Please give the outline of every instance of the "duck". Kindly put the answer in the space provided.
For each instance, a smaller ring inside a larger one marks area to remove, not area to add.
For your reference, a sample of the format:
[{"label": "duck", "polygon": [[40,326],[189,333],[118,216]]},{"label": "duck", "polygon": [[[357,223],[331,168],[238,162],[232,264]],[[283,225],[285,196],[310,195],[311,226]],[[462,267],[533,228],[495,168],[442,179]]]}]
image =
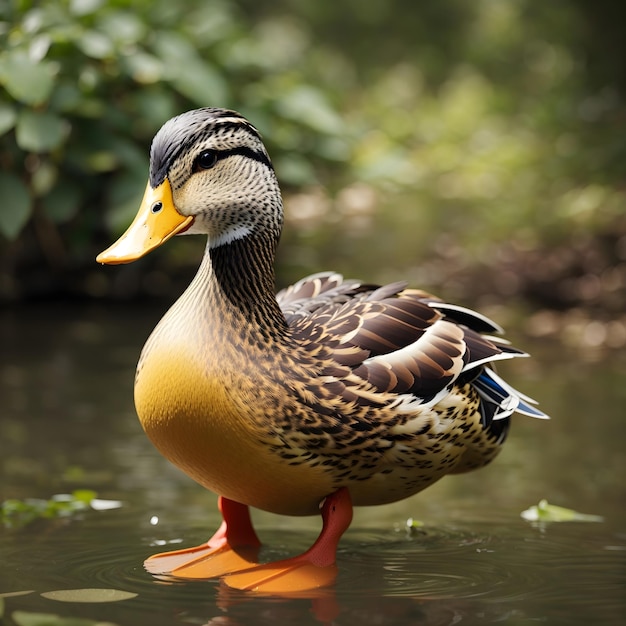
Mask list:
[{"label": "duck", "polygon": [[[202,486],[217,495],[223,523],[205,544],[150,556],[143,565],[154,576],[179,579],[220,578],[230,587],[259,592],[300,592],[334,585],[337,575],[336,553],[340,539],[351,523],[353,507],[392,503],[413,496],[446,475],[467,472],[485,466],[497,456],[507,436],[513,414],[545,419],[536,402],[507,383],[494,371],[497,361],[529,356],[503,339],[501,327],[483,315],[398,282],[381,285],[346,278],[332,271],[313,274],[276,293],[274,264],[284,216],[281,189],[259,131],[237,111],[211,107],[188,111],[165,122],[151,144],[149,178],[138,213],[126,232],[96,258],[100,264],[132,263],[177,235],[204,235],[207,247],[194,279],[153,330],[139,357],[134,388],[135,411],[147,436],[162,455]],[[275,563],[258,563],[260,541],[251,520],[250,507],[286,516],[322,515],[322,530],[310,550]]]}]

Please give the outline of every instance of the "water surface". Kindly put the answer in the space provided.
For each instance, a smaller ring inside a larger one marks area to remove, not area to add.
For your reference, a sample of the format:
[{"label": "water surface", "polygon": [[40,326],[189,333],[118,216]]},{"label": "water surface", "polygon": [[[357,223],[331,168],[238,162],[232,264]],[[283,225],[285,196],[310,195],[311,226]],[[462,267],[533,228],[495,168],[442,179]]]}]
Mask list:
[{"label": "water surface", "polygon": [[[141,623],[162,624],[470,624],[475,623],[620,624],[626,621],[626,536],[624,439],[625,359],[621,353],[594,353],[515,337],[535,358],[509,364],[503,369],[509,381],[537,398],[554,419],[544,422],[518,417],[502,454],[490,467],[463,476],[449,477],[417,496],[391,506],[359,509],[341,544],[337,587],[310,598],[278,598],[231,591],[216,581],[164,583],[154,579],[141,568],[144,557],[167,546],[193,545],[206,540],[219,523],[214,496],[192,482],[158,455],[141,431],[132,406],[132,382],[139,349],[164,310],[160,305],[138,311],[121,305],[104,307],[54,306],[6,311],[1,314],[0,415],[0,499],[42,497],[83,487],[96,490],[101,498],[122,500],[122,508],[109,511],[88,511],[67,519],[42,520],[21,529],[0,529],[0,593],[27,591],[32,593],[5,598],[4,623],[15,624],[21,610],[130,625]],[[306,549],[318,533],[319,519],[292,519],[254,512],[255,522],[264,542],[263,559],[274,560]],[[520,518],[520,512],[541,499],[605,518],[602,523],[529,524]],[[138,594],[131,599],[107,603],[58,602],[40,595],[52,590],[110,588]],[[408,517],[424,524],[411,534],[405,529]]]}]

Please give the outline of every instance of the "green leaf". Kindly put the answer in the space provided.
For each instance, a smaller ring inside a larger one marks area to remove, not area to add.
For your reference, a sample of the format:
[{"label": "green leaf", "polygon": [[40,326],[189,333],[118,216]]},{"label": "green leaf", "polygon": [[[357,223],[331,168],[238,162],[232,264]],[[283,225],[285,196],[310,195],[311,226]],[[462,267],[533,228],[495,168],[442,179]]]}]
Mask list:
[{"label": "green leaf", "polygon": [[192,45],[184,38],[172,33],[162,33],[157,37],[158,45],[155,50],[155,54],[159,55],[166,68],[166,76],[181,94],[202,106],[218,106],[227,104],[228,89],[225,80],[215,69],[212,65],[201,59]]},{"label": "green leaf", "polygon": [[108,500],[106,499],[92,498],[89,504],[92,509],[96,511],[106,511],[118,509],[123,506],[123,502],[118,500]]},{"label": "green leaf", "polygon": [[322,91],[308,86],[298,86],[279,99],[277,103],[277,107],[281,114],[286,117],[305,124],[316,131],[333,135],[341,133],[344,127],[342,120],[330,105]]},{"label": "green leaf", "polygon": [[0,81],[12,97],[27,104],[36,106],[45,102],[52,93],[54,72],[50,63],[42,62],[34,63],[24,52],[11,51],[0,58]]},{"label": "green leaf", "polygon": [[14,108],[7,103],[0,103],[0,137],[14,127],[17,116]]},{"label": "green leaf", "polygon": [[23,110],[19,116],[16,129],[16,138],[19,147],[25,151],[38,152],[45,152],[53,150],[62,144],[67,135],[68,127],[66,122],[61,118],[53,113],[45,112],[37,112],[29,110]]},{"label": "green leaf", "polygon": [[17,597],[34,593],[34,590],[24,590],[20,591],[6,592],[0,593],[0,598],[4,599],[5,598]]},{"label": "green leaf", "polygon": [[[126,10],[123,10],[103,15],[102,19],[98,23],[98,31],[104,33],[114,42],[129,44],[134,44],[139,42],[146,36],[147,24],[134,14]],[[135,55],[138,51],[133,53]]]},{"label": "green leaf", "polygon": [[87,159],[87,163],[90,169],[95,172],[108,172],[114,170],[118,165],[118,161],[117,156],[114,152],[105,150],[98,150],[100,151],[95,151],[90,154]]},{"label": "green leaf", "polygon": [[54,91],[50,99],[49,105],[50,109],[60,112],[68,112],[73,111],[81,105],[82,95],[76,83],[67,81],[68,82],[58,82]]},{"label": "green leaf", "polygon": [[5,598],[17,597],[34,593],[34,590],[23,590],[25,591],[20,591],[0,593],[0,623],[4,624],[3,618],[5,614],[5,610],[6,606]]},{"label": "green leaf", "polygon": [[78,211],[80,205],[81,195],[79,188],[67,181],[53,189],[43,198],[42,203],[43,209],[46,215],[55,223],[63,223],[68,221],[74,217]]},{"label": "green leaf", "polygon": [[43,613],[38,613],[22,611],[14,611],[11,616],[14,622],[19,626],[53,626],[59,624],[60,619],[58,615]]},{"label": "green leaf", "polygon": [[17,626],[95,626],[97,622],[89,619],[69,617],[60,616],[55,614],[30,612],[24,611],[14,611],[11,616]]},{"label": "green leaf", "polygon": [[581,522],[603,522],[602,516],[579,513],[572,509],[549,504],[546,499],[540,501],[538,505],[532,506],[521,513],[521,517],[528,521],[553,522],[568,522],[572,521]]},{"label": "green leaf", "polygon": [[[133,110],[141,112],[141,122],[149,127],[151,135],[162,125],[163,121],[173,117],[178,111],[176,95],[172,90],[162,90],[157,87],[139,89],[131,96],[132,102]],[[142,154],[146,157],[146,151],[142,149]]]},{"label": "green leaf", "polygon": [[52,591],[41,593],[41,597],[62,602],[99,603],[116,602],[134,598],[139,594],[131,592],[109,588],[85,588],[83,589],[68,589]]},{"label": "green leaf", "polygon": [[9,239],[15,239],[29,219],[32,211],[32,203],[28,190],[24,184],[17,176],[10,172],[0,172],[0,196],[3,200],[0,204],[0,232]]},{"label": "green leaf", "polygon": [[96,498],[97,494],[95,491],[88,489],[78,489],[73,491],[71,495],[74,500],[82,502],[86,505],[89,505],[94,498]]},{"label": "green leaf", "polygon": [[71,0],[69,4],[71,13],[77,16],[82,16],[92,14],[96,12],[103,4],[105,0]]},{"label": "green leaf", "polygon": [[158,82],[161,78],[163,73],[163,65],[161,61],[154,56],[144,52],[139,51],[125,58],[125,60],[128,65],[129,72],[133,79],[138,82],[144,84],[150,84]]},{"label": "green leaf", "polygon": [[415,519],[411,517],[409,517],[406,522],[406,527],[405,525],[406,531],[408,536],[413,536],[424,532],[424,522]]},{"label": "green leaf", "polygon": [[38,165],[32,173],[31,182],[30,186],[34,196],[40,197],[48,193],[56,183],[58,176],[58,170],[56,165],[47,160],[41,159]]},{"label": "green leaf", "polygon": [[227,101],[227,87],[222,77],[214,69],[211,65],[198,60],[199,61],[192,61],[179,67],[172,81],[173,84],[180,93],[201,106],[205,106],[209,104],[212,106],[225,106]]},{"label": "green leaf", "polygon": [[114,46],[110,39],[105,35],[96,31],[90,30],[84,32],[79,42],[80,47],[87,56],[97,59],[103,59],[112,56],[114,51]]},{"label": "green leaf", "polygon": [[[0,519],[7,527],[21,527],[35,520],[52,518],[67,517],[88,509],[95,497],[96,493],[89,490],[79,490],[69,494],[56,494],[48,500],[36,498],[29,498],[22,500],[13,499],[4,501],[0,506]],[[114,501],[106,501],[105,506],[99,507],[100,501],[96,505],[95,510],[105,510],[121,507],[113,505]]]}]

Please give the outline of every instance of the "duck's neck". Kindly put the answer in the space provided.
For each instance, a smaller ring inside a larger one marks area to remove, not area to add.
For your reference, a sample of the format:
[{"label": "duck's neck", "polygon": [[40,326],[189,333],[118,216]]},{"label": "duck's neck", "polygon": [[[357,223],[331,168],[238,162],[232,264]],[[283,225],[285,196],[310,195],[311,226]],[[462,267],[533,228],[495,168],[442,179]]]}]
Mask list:
[{"label": "duck's neck", "polygon": [[252,326],[268,338],[283,334],[287,327],[285,319],[275,298],[274,264],[277,241],[272,237],[250,235],[216,247],[208,245],[199,270],[190,288],[201,299],[195,303],[202,307],[208,307],[218,315],[232,316],[245,323]]}]

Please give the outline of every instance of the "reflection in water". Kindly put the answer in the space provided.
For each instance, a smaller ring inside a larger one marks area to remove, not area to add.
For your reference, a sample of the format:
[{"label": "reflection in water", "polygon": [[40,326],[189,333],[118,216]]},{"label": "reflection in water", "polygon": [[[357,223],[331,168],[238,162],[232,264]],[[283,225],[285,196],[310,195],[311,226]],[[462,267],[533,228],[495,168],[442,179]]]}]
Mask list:
[{"label": "reflection in water", "polygon": [[[616,624],[626,622],[626,542],[624,502],[623,407],[626,402],[623,355],[613,354],[587,365],[554,349],[519,340],[536,358],[506,372],[513,385],[532,390],[554,419],[546,425],[517,420],[503,454],[488,468],[470,475],[447,478],[418,496],[393,506],[357,510],[353,526],[340,544],[340,572],[336,587],[320,596],[303,598],[265,597],[229,590],[215,581],[161,583],[146,573],[141,565],[155,541],[182,540],[184,546],[205,541],[219,523],[214,498],[167,464],[151,446],[137,424],[132,403],[132,381],[137,353],[162,311],[114,314],[58,309],[4,313],[0,321],[0,389],[0,498],[45,497],[79,487],[95,488],[101,497],[124,501],[120,510],[85,513],[73,520],[43,520],[19,531],[0,530],[0,592],[31,590],[35,593],[5,599],[5,616],[23,610],[108,621],[123,626],[147,621],[159,624],[417,624],[509,623]],[[255,518],[264,542],[263,560],[276,560],[305,549],[318,532],[319,519],[294,520],[257,513]],[[532,526],[519,518],[520,511],[542,499],[605,517],[605,523]],[[117,589],[138,594],[136,598],[112,604],[74,605],[40,597],[41,592],[88,587]],[[426,523],[410,537],[403,528],[407,517],[417,517]],[[159,525],[149,523],[152,516],[159,516]]]}]

